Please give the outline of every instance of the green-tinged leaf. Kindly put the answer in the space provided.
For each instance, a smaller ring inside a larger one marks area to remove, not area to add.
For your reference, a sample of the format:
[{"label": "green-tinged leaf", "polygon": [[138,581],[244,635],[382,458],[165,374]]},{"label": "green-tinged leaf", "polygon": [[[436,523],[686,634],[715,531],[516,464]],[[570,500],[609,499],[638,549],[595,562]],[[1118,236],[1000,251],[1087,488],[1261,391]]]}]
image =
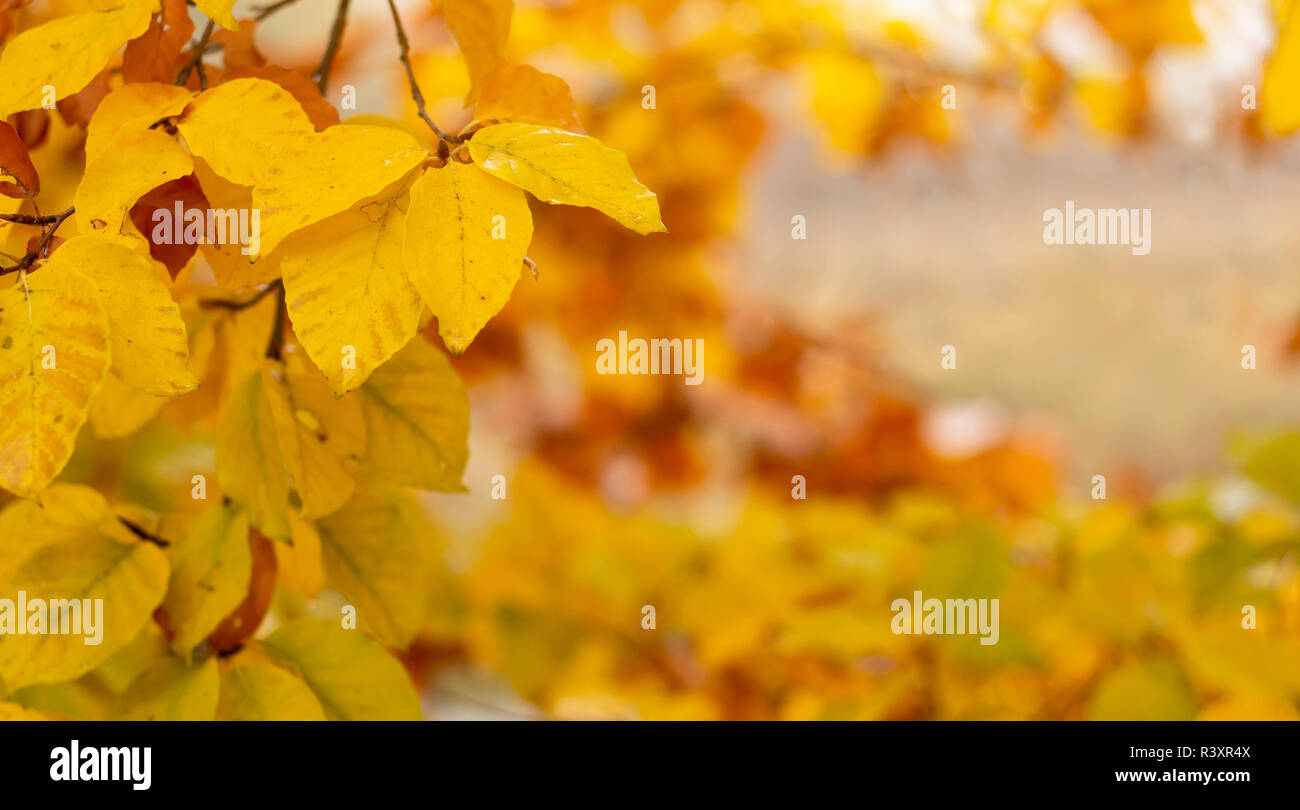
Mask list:
[{"label": "green-tinged leaf", "polygon": [[302,677],[319,700],[329,720],[420,720],[421,716],[418,695],[404,667],[378,643],[360,631],[343,629],[337,620],[307,617],[294,620],[282,626],[260,643],[270,656]]}]

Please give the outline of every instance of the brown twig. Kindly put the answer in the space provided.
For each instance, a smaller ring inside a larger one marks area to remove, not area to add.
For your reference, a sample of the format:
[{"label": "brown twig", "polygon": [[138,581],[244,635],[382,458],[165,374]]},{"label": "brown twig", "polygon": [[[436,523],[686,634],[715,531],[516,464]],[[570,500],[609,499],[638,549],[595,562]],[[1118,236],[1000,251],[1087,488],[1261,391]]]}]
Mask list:
[{"label": "brown twig", "polygon": [[191,58],[187,63],[178,73],[175,85],[182,86],[187,83],[192,70],[198,68],[201,89],[206,89],[206,78],[202,63],[202,59],[214,29],[214,21],[209,19],[197,44],[192,48],[193,54]]},{"label": "brown twig", "polygon": [[256,305],[282,285],[282,279],[276,279],[257,293],[252,298],[242,301],[236,301],[224,299],[209,299],[200,301],[200,307],[204,309],[224,309],[230,311],[238,311],[250,308]]},{"label": "brown twig", "polygon": [[141,539],[152,543],[160,547],[165,548],[169,546],[170,542],[149,532],[142,527],[124,517],[118,516],[118,520],[130,531],[135,535]]},{"label": "brown twig", "polygon": [[315,73],[317,80],[317,86],[322,96],[325,96],[329,75],[334,61],[341,46],[342,39],[346,26],[347,16],[350,0],[340,0],[331,30],[328,42],[320,63]]},{"label": "brown twig", "polygon": [[0,275],[27,270],[37,260],[45,257],[49,244],[58,228],[62,223],[75,212],[75,207],[69,207],[68,209],[50,217],[33,217],[40,223],[22,223],[26,224],[43,224],[44,226],[41,238],[35,248],[22,257],[15,266],[7,268],[0,268]]},{"label": "brown twig", "polygon": [[284,339],[285,322],[287,318],[287,312],[285,291],[282,284],[274,288],[278,291],[276,313],[274,327],[271,334],[265,354],[267,358],[277,360],[282,359]]},{"label": "brown twig", "polygon": [[48,215],[44,216],[17,214],[0,214],[0,220],[18,224],[31,225],[47,225],[58,221],[60,215]]},{"label": "brown twig", "polygon": [[423,95],[418,85],[409,57],[409,44],[397,9],[394,0],[387,0],[395,26],[400,49],[399,58],[403,65],[407,76],[412,98],[416,104],[419,115],[434,132],[440,140],[454,144],[459,143],[458,139],[443,132],[430,117],[427,112]]}]

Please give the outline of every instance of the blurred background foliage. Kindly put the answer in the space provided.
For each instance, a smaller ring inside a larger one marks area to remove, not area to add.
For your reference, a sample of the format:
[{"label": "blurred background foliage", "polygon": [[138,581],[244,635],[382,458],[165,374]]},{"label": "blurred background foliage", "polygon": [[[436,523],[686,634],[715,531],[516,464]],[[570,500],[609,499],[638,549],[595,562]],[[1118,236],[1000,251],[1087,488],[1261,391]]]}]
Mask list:
[{"label": "blurred background foliage", "polygon": [[[1160,473],[1151,453],[1081,473],[1070,458],[1107,439],[1068,415],[1026,411],[1003,390],[952,398],[899,356],[865,304],[856,317],[801,317],[779,304],[818,276],[817,265],[780,267],[771,294],[757,294],[745,280],[764,241],[790,260],[790,216],[778,185],[753,193],[777,153],[786,179],[817,168],[862,184],[873,172],[960,173],[964,154],[987,146],[987,132],[1068,163],[1077,141],[1141,159],[1190,147],[1201,162],[1238,160],[1291,173],[1300,118],[1300,19],[1286,3],[1185,0],[755,1],[696,0],[518,0],[510,40],[511,57],[569,80],[584,130],[626,153],[639,178],[658,193],[668,234],[641,239],[589,210],[539,206],[531,257],[540,269],[454,364],[471,389],[470,495],[428,495],[422,527],[432,548],[426,627],[402,658],[422,692],[427,716],[688,719],[1296,719],[1300,685],[1300,436],[1237,417],[1223,432],[1184,437],[1222,460]],[[191,474],[212,471],[212,406],[198,394],[171,402],[125,437],[86,433],[65,477],[160,512],[191,510]],[[382,2],[355,7],[334,83],[357,87],[358,113],[395,115],[417,127]],[[402,3],[432,117],[452,129],[470,121],[465,68],[435,6]],[[929,595],[1000,598],[1000,643],[981,647],[974,638],[891,634],[889,604],[917,588]],[[594,344],[618,334],[704,339],[705,384],[687,389],[677,377],[596,375]],[[286,66],[312,69],[333,4],[304,0],[250,28],[257,46]],[[318,558],[305,548],[278,550],[281,581],[265,630],[298,613],[336,616],[343,597],[321,588]],[[26,700],[76,716],[97,716],[97,696],[125,682],[135,648],[77,684]],[[54,148],[35,152],[48,197],[71,194],[79,173],[58,168],[82,134],[58,116],[45,117]],[[845,260],[862,276],[875,274],[873,241],[888,237],[864,219],[848,235]],[[1259,351],[1287,376],[1289,325],[1277,321]],[[921,197],[888,203],[923,221],[931,201]],[[1247,407],[1292,413],[1271,388]],[[1109,477],[1105,502],[1086,497],[1094,471]],[[641,629],[642,606],[656,607],[657,629]],[[805,476],[807,500],[792,499],[792,476]],[[1258,610],[1256,630],[1241,627],[1245,605]],[[491,498],[493,475],[505,476],[506,498]],[[1214,405],[1216,390],[1176,392]],[[1219,347],[1237,375],[1237,361],[1238,343]],[[946,84],[956,89],[956,110],[941,106]],[[936,370],[940,341],[920,347]],[[1255,108],[1242,109],[1246,84],[1256,88]],[[1015,238],[1038,240],[1037,219]],[[1006,313],[978,314],[991,329]],[[1063,185],[1047,205],[1072,197]],[[758,225],[755,211],[781,212]],[[810,216],[809,243],[822,238]]]}]

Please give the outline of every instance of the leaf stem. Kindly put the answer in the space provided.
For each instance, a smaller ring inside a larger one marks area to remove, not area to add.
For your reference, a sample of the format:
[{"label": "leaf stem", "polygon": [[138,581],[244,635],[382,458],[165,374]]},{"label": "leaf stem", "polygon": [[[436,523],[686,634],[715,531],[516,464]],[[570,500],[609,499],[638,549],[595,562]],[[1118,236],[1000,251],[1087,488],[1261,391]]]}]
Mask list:
[{"label": "leaf stem", "polygon": [[170,542],[149,532],[142,527],[124,517],[118,516],[119,522],[135,535],[141,539],[152,543],[162,548],[170,547]]}]

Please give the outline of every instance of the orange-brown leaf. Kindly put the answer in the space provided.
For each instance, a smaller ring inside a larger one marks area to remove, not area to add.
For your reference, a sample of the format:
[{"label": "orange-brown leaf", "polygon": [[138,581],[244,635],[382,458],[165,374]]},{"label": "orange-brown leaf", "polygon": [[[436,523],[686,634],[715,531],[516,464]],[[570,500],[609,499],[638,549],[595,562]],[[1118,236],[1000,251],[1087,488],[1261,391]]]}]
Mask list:
[{"label": "orange-brown leaf", "polygon": [[194,30],[194,26],[189,17],[185,0],[163,0],[161,11],[155,15],[145,33],[127,43],[123,58],[122,72],[125,82],[138,82],[155,81],[169,84],[173,82],[182,63],[181,56]]},{"label": "orange-brown leaf", "polygon": [[[178,223],[183,230],[186,214],[191,210],[197,210],[205,217],[209,204],[195,177],[191,174],[165,183],[144,194],[130,210],[129,215],[133,223],[149,242],[149,250],[152,258],[164,264],[173,280],[190,259],[199,246],[175,238],[155,240],[154,232],[158,227],[154,220],[155,211],[164,210],[168,212],[166,223]],[[177,215],[178,203],[181,214]]]},{"label": "orange-brown leaf", "polygon": [[10,197],[19,198],[35,196],[39,189],[39,178],[35,167],[30,158],[27,148],[19,134],[9,123],[0,121],[0,177],[13,178],[12,182],[8,180],[0,181],[0,194]]},{"label": "orange-brown leaf", "polygon": [[498,119],[548,125],[575,132],[582,132],[575,103],[568,85],[562,78],[541,71],[529,65],[503,65],[484,82],[476,108],[476,117],[480,119]]}]

